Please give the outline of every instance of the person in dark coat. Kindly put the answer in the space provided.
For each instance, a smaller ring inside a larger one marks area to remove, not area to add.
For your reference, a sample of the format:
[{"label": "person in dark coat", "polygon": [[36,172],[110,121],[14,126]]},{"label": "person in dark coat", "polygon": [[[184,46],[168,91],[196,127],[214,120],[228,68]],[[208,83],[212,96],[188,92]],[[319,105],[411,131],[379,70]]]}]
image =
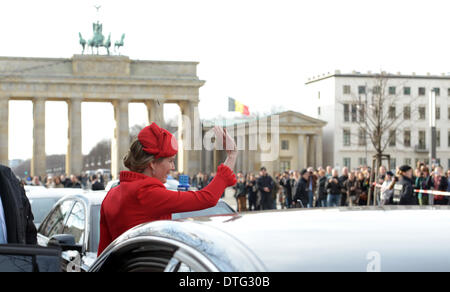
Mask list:
[{"label": "person in dark coat", "polygon": [[300,202],[301,207],[302,207],[306,208],[308,203],[308,182],[310,174],[307,170],[308,169],[303,169],[300,173],[301,177],[297,184],[294,199],[294,203]]},{"label": "person in dark coat", "polygon": [[92,175],[92,184],[91,189],[94,191],[105,190],[105,188],[103,184],[99,181],[97,176],[96,175]]},{"label": "person in dark coat", "polygon": [[246,182],[246,186],[248,195],[248,199],[249,207],[248,206],[249,211],[255,211],[257,206],[257,192],[258,192],[256,179],[254,175],[252,174]]},{"label": "person in dark coat", "polygon": [[337,207],[340,205],[341,197],[342,186],[339,179],[338,172],[335,168],[332,172],[332,177],[328,179],[326,187],[328,195],[327,198],[327,207]]},{"label": "person in dark coat", "polygon": [[292,203],[292,186],[289,172],[286,171],[280,180],[280,185],[284,188],[286,200],[286,207],[289,208],[291,207]]},{"label": "person in dark coat", "polygon": [[344,167],[342,170],[342,174],[339,178],[339,181],[342,188],[341,191],[341,197],[340,206],[345,206],[347,203],[347,192],[346,183],[349,178],[349,171],[347,167]]},{"label": "person in dark coat", "polygon": [[2,234],[1,243],[4,244],[24,244],[37,245],[37,231],[33,222],[34,218],[31,210],[31,206],[22,185],[13,173],[10,168],[2,165],[0,165],[0,199],[2,216],[0,216],[0,234]]},{"label": "person in dark coat", "polygon": [[327,198],[327,193],[326,186],[328,177],[327,177],[325,172],[322,168],[319,172],[318,187],[318,196],[317,207],[325,207],[328,205],[326,204]]},{"label": "person in dark coat", "polygon": [[274,189],[274,182],[270,175],[269,176],[265,167],[262,167],[260,171],[260,176],[257,181],[257,183],[258,189],[261,195],[261,202],[260,204],[263,210],[268,210],[273,208],[272,190]]},{"label": "person in dark coat", "polygon": [[412,169],[409,165],[404,165],[399,168],[401,177],[399,182],[397,184],[401,185],[400,200],[399,204],[402,205],[417,205],[418,203],[417,197],[415,196],[414,191],[412,177]]}]

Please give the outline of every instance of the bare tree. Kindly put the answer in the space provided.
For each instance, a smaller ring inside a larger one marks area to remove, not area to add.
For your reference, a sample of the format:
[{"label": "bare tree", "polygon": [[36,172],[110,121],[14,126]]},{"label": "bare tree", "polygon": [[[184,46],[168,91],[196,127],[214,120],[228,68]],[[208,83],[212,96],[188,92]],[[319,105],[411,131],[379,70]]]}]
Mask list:
[{"label": "bare tree", "polygon": [[[400,84],[402,91],[399,90],[399,83],[395,83],[395,87],[391,81],[392,75],[383,72],[374,75],[371,81],[363,86],[359,87],[357,92],[350,95],[352,99],[340,102],[344,105],[344,119],[357,125],[358,133],[347,133],[348,135],[357,137],[357,145],[362,146],[369,147],[371,152],[375,152],[373,158],[374,162],[372,165],[373,169],[371,179],[371,183],[377,174],[379,168],[382,164],[383,158],[388,158],[390,163],[389,155],[386,155],[388,147],[396,147],[403,144],[407,140],[404,135],[398,135],[402,132],[404,132],[402,127],[405,121],[412,119],[417,109],[415,103],[416,97],[411,92],[411,88],[406,86],[406,81]],[[400,96],[409,96],[408,104],[399,106],[398,102]],[[368,204],[370,200],[370,193],[369,197]],[[400,137],[404,137],[403,141]],[[411,140],[409,136],[409,144]]]}]

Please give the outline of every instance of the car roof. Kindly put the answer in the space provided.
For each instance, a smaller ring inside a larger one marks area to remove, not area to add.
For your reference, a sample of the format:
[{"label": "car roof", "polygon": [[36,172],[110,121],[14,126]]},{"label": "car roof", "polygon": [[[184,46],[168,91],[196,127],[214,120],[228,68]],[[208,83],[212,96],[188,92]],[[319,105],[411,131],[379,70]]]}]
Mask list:
[{"label": "car roof", "polygon": [[[194,234],[202,239],[202,245],[209,244],[209,249],[223,250],[214,255],[227,254],[223,251],[230,249],[231,243],[224,245],[219,236],[214,235],[219,231],[247,247],[247,254],[255,255],[269,271],[365,271],[371,268],[371,259],[380,257],[382,271],[450,271],[450,206],[406,207],[400,206],[395,207],[318,208],[312,209],[295,209],[280,211],[251,212],[239,215],[190,218],[179,222],[170,222],[160,223],[158,228],[150,223],[141,227],[146,233],[159,228],[158,233],[179,238],[188,238]],[[172,231],[166,233],[164,229]],[[217,231],[212,233],[211,228]]]},{"label": "car roof", "polygon": [[71,199],[76,199],[84,201],[87,205],[101,205],[107,193],[106,191],[86,191],[72,195],[68,195],[61,198],[60,201]]},{"label": "car roof", "polygon": [[[262,212],[229,218],[223,217],[210,218],[202,222],[202,218],[197,218],[197,222],[215,227],[235,237],[249,247],[265,264],[272,271],[296,270],[307,271],[341,271],[345,270],[352,271],[356,267],[366,269],[369,262],[367,258],[373,255],[379,255],[382,259],[386,271],[400,264],[405,271],[418,269],[417,262],[428,263],[421,266],[419,270],[450,270],[450,211],[450,207],[434,208],[389,208],[328,208],[309,210],[297,210],[277,212]],[[417,253],[413,257],[410,253]]]}]

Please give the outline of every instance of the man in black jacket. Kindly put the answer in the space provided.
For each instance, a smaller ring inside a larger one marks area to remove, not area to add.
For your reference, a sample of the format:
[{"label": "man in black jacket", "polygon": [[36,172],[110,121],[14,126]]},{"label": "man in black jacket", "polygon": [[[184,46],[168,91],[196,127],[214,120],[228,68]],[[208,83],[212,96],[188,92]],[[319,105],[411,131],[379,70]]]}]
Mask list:
[{"label": "man in black jacket", "polygon": [[294,199],[294,203],[296,203],[299,201],[301,202],[301,206],[305,208],[307,208],[306,207],[308,203],[308,182],[310,174],[307,170],[308,169],[303,169],[300,174],[301,174],[301,177],[297,184]]},{"label": "man in black jacket", "polygon": [[265,167],[262,167],[260,171],[260,176],[257,181],[258,190],[259,190],[261,197],[261,202],[260,204],[263,210],[266,210],[273,209],[273,202],[272,195],[271,193],[274,188],[274,183],[273,179],[269,176]]},{"label": "man in black jacket", "polygon": [[292,206],[292,186],[289,172],[286,171],[283,175],[283,176],[280,180],[280,185],[284,188],[286,199],[286,207],[289,208]]},{"label": "man in black jacket", "polygon": [[327,207],[339,207],[341,199],[341,196],[342,186],[339,179],[338,172],[335,168],[332,171],[332,177],[328,179],[328,181],[326,187],[328,193],[327,200]]},{"label": "man in black jacket", "polygon": [[[2,204],[4,217],[4,225],[0,227],[5,235],[6,233],[6,243],[11,244],[37,244],[37,231],[33,222],[34,218],[32,213],[30,204],[23,188],[19,181],[8,167],[0,165],[0,196]],[[2,229],[6,226],[6,230]]]}]

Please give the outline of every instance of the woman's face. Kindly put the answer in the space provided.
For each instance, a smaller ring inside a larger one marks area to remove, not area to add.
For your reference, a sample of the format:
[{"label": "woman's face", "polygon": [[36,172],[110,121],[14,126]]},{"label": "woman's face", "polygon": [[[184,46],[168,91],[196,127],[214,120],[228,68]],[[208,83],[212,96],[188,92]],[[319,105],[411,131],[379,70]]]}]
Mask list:
[{"label": "woman's face", "polygon": [[163,183],[166,183],[167,179],[167,176],[170,175],[171,171],[175,171],[175,156],[171,157],[167,157],[160,160],[156,162],[152,162],[151,164],[152,172],[152,177],[153,177],[159,180]]}]

